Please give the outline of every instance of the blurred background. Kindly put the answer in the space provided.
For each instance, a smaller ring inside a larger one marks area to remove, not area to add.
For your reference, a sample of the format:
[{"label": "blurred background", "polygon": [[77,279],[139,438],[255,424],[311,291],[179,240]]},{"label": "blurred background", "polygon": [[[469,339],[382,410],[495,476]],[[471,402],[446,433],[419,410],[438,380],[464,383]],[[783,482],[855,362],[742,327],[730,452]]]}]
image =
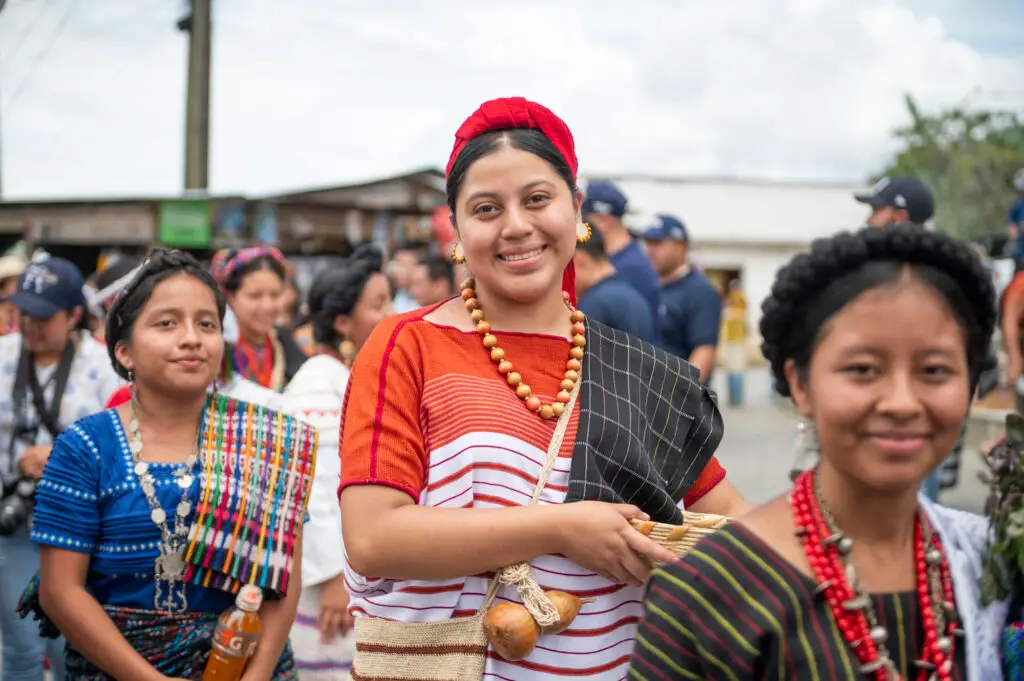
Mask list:
[{"label": "blurred background", "polygon": [[[44,250],[74,260],[87,275],[112,251],[139,255],[160,242],[208,257],[213,249],[261,242],[278,244],[290,259],[300,290],[321,269],[363,242],[375,242],[390,255],[407,248],[423,255],[443,253],[450,241],[442,172],[457,126],[485,98],[519,95],[544,103],[566,120],[576,136],[583,179],[610,178],[629,197],[630,219],[638,226],[653,212],[679,215],[690,234],[692,260],[721,291],[734,329],[722,335],[745,349],[740,385],[726,384],[726,371],[715,374],[729,409],[723,457],[744,491],[759,501],[787,485],[785,475],[759,476],[759,466],[789,461],[794,423],[772,401],[757,343],[758,309],[778,268],[816,237],[863,225],[868,209],[851,196],[889,174],[917,175],[933,188],[937,205],[932,227],[973,240],[1002,287],[1015,272],[1007,213],[1018,198],[1012,177],[1024,164],[1024,3],[1019,0],[767,0],[521,1],[513,5],[462,0],[428,3],[404,0],[0,0],[0,249]],[[1009,405],[1008,391],[998,391],[976,413],[971,442],[980,442]],[[969,456],[951,502],[978,510],[984,495],[972,478],[977,456]]]}]

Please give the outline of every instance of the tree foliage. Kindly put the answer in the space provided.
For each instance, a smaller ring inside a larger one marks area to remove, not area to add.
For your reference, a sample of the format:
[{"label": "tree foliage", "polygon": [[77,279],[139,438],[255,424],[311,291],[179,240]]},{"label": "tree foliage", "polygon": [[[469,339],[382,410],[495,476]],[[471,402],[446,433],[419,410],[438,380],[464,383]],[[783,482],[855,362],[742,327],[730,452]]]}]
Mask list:
[{"label": "tree foliage", "polygon": [[906,103],[911,123],[893,132],[901,147],[890,165],[881,175],[911,175],[919,177],[932,187],[936,198],[935,224],[937,229],[964,238],[975,238],[1005,233],[1006,215],[1016,196],[1011,183],[1014,173],[1024,166],[1024,115],[1019,111],[978,111],[963,105],[932,115],[923,114],[912,97],[907,95]]}]

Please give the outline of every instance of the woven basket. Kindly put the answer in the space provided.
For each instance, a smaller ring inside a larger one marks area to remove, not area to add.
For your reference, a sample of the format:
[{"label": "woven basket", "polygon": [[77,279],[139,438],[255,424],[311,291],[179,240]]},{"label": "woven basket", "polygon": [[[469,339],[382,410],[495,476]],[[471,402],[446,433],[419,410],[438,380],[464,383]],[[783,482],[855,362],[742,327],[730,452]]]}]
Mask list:
[{"label": "woven basket", "polygon": [[709,535],[730,522],[730,518],[718,515],[683,512],[684,522],[680,525],[634,520],[630,521],[635,529],[670,551],[681,557],[685,555],[703,538]]}]

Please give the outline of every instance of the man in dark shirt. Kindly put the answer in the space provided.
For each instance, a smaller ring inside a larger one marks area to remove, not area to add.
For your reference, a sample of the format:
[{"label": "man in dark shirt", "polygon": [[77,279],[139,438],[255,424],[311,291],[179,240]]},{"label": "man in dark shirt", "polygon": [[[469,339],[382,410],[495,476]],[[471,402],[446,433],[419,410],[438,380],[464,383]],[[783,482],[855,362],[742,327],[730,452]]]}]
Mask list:
[{"label": "man in dark shirt", "polygon": [[688,259],[688,234],[682,222],[673,216],[657,215],[654,223],[643,234],[648,253],[662,284],[661,304],[659,310],[661,347],[686,360],[700,370],[701,378],[705,384],[709,381],[716,360],[722,311],[721,295],[704,275],[690,266]]},{"label": "man in dark shirt", "polygon": [[871,207],[871,213],[866,222],[867,226],[880,227],[910,222],[923,226],[933,217],[935,205],[934,196],[931,190],[923,181],[916,177],[895,176],[883,178],[866,194],[855,194],[855,199]]},{"label": "man in dark shirt", "polygon": [[627,211],[627,198],[612,182],[600,180],[589,182],[582,208],[583,218],[602,235],[610,262],[622,280],[634,287],[646,301],[654,318],[656,332],[658,324],[657,313],[660,300],[660,284],[651,262],[623,222],[623,217]]},{"label": "man in dark shirt", "polygon": [[599,230],[593,230],[591,238],[587,243],[577,245],[574,259],[576,271],[576,285],[579,296],[578,307],[588,318],[635,336],[652,344],[657,342],[654,332],[654,319],[644,298],[618,275],[607,255],[603,238]]}]

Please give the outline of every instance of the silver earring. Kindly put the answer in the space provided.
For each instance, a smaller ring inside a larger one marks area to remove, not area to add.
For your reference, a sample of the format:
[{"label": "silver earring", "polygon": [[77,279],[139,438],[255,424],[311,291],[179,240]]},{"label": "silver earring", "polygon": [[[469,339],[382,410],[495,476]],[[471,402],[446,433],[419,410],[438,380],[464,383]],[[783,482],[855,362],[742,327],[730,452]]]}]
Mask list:
[{"label": "silver earring", "polygon": [[800,475],[813,465],[820,453],[816,427],[812,421],[804,420],[797,425],[797,435],[794,447],[795,462],[790,472],[790,481],[795,482]]}]

